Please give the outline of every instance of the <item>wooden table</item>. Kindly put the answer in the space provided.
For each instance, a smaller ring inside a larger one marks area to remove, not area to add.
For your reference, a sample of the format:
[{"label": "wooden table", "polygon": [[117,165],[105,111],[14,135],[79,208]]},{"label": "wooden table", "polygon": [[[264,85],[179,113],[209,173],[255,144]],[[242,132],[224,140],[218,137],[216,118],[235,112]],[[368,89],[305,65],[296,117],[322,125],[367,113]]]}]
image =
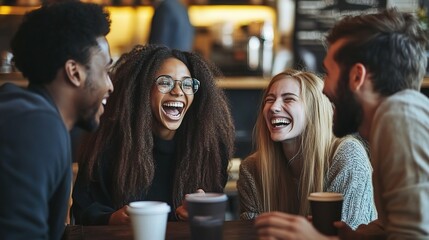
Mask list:
[{"label": "wooden table", "polygon": [[[84,240],[88,239],[95,240],[133,240],[132,230],[130,225],[112,226],[90,226],[68,225],[63,236],[63,240]],[[223,240],[248,240],[257,239],[256,229],[253,226],[253,222],[249,221],[226,221],[224,225],[223,234]],[[190,238],[189,222],[167,222],[166,239],[179,240],[189,240]]]}]

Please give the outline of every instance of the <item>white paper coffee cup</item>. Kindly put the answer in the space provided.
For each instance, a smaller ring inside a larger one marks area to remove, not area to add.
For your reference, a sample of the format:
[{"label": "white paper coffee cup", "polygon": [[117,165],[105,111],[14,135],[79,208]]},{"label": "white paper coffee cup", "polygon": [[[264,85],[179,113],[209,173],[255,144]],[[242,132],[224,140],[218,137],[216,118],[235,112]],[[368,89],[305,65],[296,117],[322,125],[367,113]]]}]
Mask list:
[{"label": "white paper coffee cup", "polygon": [[135,240],[164,240],[165,238],[166,229],[168,214],[171,209],[169,205],[164,202],[150,201],[138,201],[134,202],[131,202],[127,211],[131,219],[131,223]]}]

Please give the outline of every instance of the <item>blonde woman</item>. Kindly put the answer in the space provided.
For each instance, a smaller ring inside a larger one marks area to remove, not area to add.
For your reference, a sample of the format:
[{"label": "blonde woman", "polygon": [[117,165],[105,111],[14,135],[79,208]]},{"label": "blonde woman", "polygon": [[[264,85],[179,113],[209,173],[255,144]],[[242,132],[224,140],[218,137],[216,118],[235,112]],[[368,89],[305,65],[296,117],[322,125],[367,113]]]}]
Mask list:
[{"label": "blonde woman", "polygon": [[[351,135],[344,138],[335,138],[332,132],[333,110],[331,103],[322,93],[323,81],[314,74],[295,70],[287,70],[273,77],[264,95],[254,132],[255,136],[256,152],[244,160],[241,165],[238,183],[242,219],[252,219],[264,212],[277,211],[304,216],[311,215],[307,197],[311,192],[326,191],[344,193],[342,220],[354,228],[361,224],[366,224],[376,218],[376,211],[373,202],[373,190],[371,180],[372,171],[366,150],[361,141]],[[276,213],[270,217],[285,217],[280,213]]]}]

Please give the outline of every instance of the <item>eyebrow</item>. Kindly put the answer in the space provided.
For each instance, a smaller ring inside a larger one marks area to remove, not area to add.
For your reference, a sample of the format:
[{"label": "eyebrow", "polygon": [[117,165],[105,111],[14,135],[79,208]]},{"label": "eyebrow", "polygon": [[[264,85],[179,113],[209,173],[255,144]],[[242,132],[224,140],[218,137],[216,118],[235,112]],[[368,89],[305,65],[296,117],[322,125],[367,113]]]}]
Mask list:
[{"label": "eyebrow", "polygon": [[[300,97],[296,94],[294,93],[292,93],[288,92],[290,93],[285,93],[281,94],[282,97],[289,96],[293,96]],[[276,96],[274,94],[270,93],[265,97]]]}]

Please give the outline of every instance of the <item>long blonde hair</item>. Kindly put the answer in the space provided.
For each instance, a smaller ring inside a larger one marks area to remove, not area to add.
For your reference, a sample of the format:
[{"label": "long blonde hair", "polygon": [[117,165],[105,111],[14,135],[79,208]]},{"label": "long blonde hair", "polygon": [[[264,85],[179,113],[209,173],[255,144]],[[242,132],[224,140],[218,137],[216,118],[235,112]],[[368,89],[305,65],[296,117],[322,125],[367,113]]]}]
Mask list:
[{"label": "long blonde hair", "polygon": [[[337,141],[332,132],[333,112],[333,108],[330,102],[322,92],[323,86],[323,81],[318,77],[312,73],[289,69],[273,77],[263,95],[264,100],[272,85],[277,81],[287,78],[291,78],[295,79],[299,82],[301,89],[301,97],[304,104],[306,120],[306,126],[300,137],[300,148],[299,153],[303,163],[303,167],[299,182],[298,192],[294,191],[292,176],[282,149],[282,142],[272,142],[263,114],[264,103],[261,104],[254,131],[257,156],[261,182],[260,196],[263,203],[264,212],[273,211],[282,211],[296,214],[305,215],[309,214],[309,205],[306,197],[312,192],[323,191],[324,182],[324,178],[329,166],[333,150],[338,145]],[[297,203],[295,199],[299,199]]]}]

